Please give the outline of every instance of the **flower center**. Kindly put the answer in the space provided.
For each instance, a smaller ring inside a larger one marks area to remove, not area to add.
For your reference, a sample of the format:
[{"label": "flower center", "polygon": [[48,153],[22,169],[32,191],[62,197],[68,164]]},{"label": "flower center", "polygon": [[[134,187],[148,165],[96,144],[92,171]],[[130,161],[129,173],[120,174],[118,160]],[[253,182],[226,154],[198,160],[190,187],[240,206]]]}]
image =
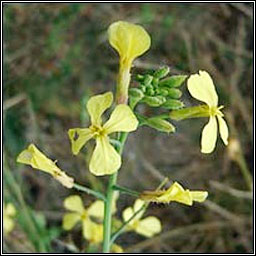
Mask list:
[{"label": "flower center", "polygon": [[210,116],[215,116],[220,115],[218,116],[223,116],[223,114],[220,110],[225,106],[221,106],[217,107],[213,107],[209,108],[209,112]]},{"label": "flower center", "polygon": [[86,220],[88,216],[87,212],[84,210],[84,211],[81,215],[81,219],[84,220]]},{"label": "flower center", "polygon": [[104,136],[105,132],[106,131],[102,128],[104,127],[93,125],[92,124],[89,128],[93,134],[95,138],[96,137],[100,137]]}]

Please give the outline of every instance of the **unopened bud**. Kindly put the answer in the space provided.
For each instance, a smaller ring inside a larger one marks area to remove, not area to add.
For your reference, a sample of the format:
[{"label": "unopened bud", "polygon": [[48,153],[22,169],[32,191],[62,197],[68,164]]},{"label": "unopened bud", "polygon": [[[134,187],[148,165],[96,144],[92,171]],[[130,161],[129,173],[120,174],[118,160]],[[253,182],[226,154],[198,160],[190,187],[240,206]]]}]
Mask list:
[{"label": "unopened bud", "polygon": [[147,74],[146,76],[145,74],[144,82],[145,87],[146,86],[150,85],[153,79],[153,76]]},{"label": "unopened bud", "polygon": [[152,128],[153,128],[159,131],[168,133],[173,132],[175,132],[175,127],[169,122],[163,119],[155,117],[151,118],[147,119],[147,120],[146,124]]},{"label": "unopened bud", "polygon": [[161,106],[166,100],[165,97],[161,96],[153,96],[155,97],[150,96],[146,96],[143,98],[143,102],[144,102],[150,106],[155,107]]},{"label": "unopened bud", "polygon": [[144,76],[139,74],[138,73],[135,77],[135,80],[139,82],[142,82],[144,80]]},{"label": "unopened bud", "polygon": [[160,70],[155,71],[154,76],[155,77],[160,79],[165,77],[167,76],[169,72],[169,67],[167,66],[165,66],[159,69]]},{"label": "unopened bud", "polygon": [[159,82],[159,86],[166,86],[171,88],[175,87],[179,87],[184,82],[187,77],[187,75],[175,75],[170,77],[169,77]]},{"label": "unopened bud", "polygon": [[184,105],[184,103],[178,100],[172,99],[168,99],[162,106],[162,107],[167,109],[174,110],[182,108]]},{"label": "unopened bud", "polygon": [[178,89],[174,88],[168,88],[168,96],[174,99],[178,99],[182,96],[182,92]]},{"label": "unopened bud", "polygon": [[144,94],[142,90],[138,88],[130,88],[129,91],[129,96],[132,97],[139,98],[143,98],[144,96]]}]

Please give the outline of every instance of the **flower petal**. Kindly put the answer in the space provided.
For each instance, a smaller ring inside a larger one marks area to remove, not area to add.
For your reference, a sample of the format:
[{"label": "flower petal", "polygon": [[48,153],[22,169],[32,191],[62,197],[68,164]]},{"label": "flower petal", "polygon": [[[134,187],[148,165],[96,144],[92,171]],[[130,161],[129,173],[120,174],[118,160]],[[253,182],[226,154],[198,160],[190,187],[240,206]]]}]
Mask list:
[{"label": "flower petal", "polygon": [[68,134],[71,142],[72,150],[73,154],[76,155],[78,154],[80,150],[86,143],[88,141],[93,137],[93,134],[89,128],[82,129],[80,128],[72,128],[74,129],[69,129]]},{"label": "flower petal", "polygon": [[13,204],[12,203],[8,203],[4,209],[4,213],[9,216],[15,216],[16,214],[16,210]]},{"label": "flower petal", "polygon": [[137,57],[141,55],[150,48],[151,41],[150,37],[143,27],[130,23],[122,21],[118,21],[110,25],[108,30],[109,42],[114,49],[116,49],[119,54],[122,61],[127,61],[128,65]]},{"label": "flower petal", "polygon": [[191,193],[193,201],[200,202],[204,202],[208,196],[208,192],[206,191],[193,191],[189,192]]},{"label": "flower petal", "polygon": [[89,216],[90,216],[103,220],[104,216],[104,202],[100,200],[96,200],[95,202],[91,204],[87,210]]},{"label": "flower petal", "polygon": [[77,213],[68,213],[64,215],[63,219],[62,226],[64,230],[71,230],[76,224],[80,219],[81,221],[81,215]]},{"label": "flower petal", "polygon": [[17,159],[17,162],[25,164],[30,165],[34,168],[37,169],[44,171],[53,175],[54,170],[59,171],[61,171],[60,170],[52,160],[48,158],[40,151],[37,148],[34,144],[30,144],[27,149],[26,149],[20,153]]},{"label": "flower petal", "polygon": [[136,230],[137,233],[142,235],[146,237],[151,237],[158,233],[160,233],[162,228],[161,225],[161,223],[159,219],[153,216],[150,216],[140,221],[139,222],[137,227]]},{"label": "flower petal", "polygon": [[101,116],[111,105],[113,101],[113,96],[112,92],[108,92],[103,94],[102,94],[91,97],[88,101],[87,105],[87,109],[90,116],[92,125],[100,126],[102,122]]},{"label": "flower petal", "polygon": [[4,214],[3,219],[3,223],[4,233],[7,234],[12,231],[15,225],[14,220],[8,216],[5,216]]},{"label": "flower petal", "polygon": [[128,105],[120,104],[115,108],[110,117],[108,121],[104,124],[103,128],[106,130],[107,134],[108,134],[119,131],[126,132],[130,132],[136,130],[138,125],[138,121],[136,117]]},{"label": "flower petal", "polygon": [[121,158],[112,145],[110,144],[109,139],[107,136],[101,136],[97,138],[96,139],[96,146],[90,161],[89,168],[92,173],[97,176],[105,175],[109,175],[114,173],[120,168],[121,164]]},{"label": "flower petal", "polygon": [[217,115],[219,126],[220,135],[225,145],[228,145],[228,139],[229,133],[227,124],[225,120],[219,115]]},{"label": "flower petal", "polygon": [[[129,207],[125,209],[122,213],[122,215],[124,222],[127,222],[134,214],[133,208],[131,207]],[[132,224],[132,220],[131,222],[128,224]]]},{"label": "flower petal", "polygon": [[209,122],[207,123],[203,129],[202,133],[201,142],[201,152],[204,153],[211,153],[214,149],[216,144],[217,136],[217,122],[216,117],[214,117],[210,116]]},{"label": "flower petal", "polygon": [[191,75],[187,82],[187,86],[189,91],[192,96],[193,97],[201,101],[206,103],[207,105],[211,107],[215,106],[215,108],[218,104],[218,96],[216,92],[215,87],[211,78],[209,74],[205,71],[199,71],[199,74],[197,74]]},{"label": "flower petal", "polygon": [[139,212],[137,211],[142,210],[138,213],[137,213],[134,219],[136,220],[140,219],[143,215],[145,211],[145,209],[143,210],[140,209],[145,205],[145,201],[144,201],[140,199],[136,199],[136,200],[133,207],[134,213]]},{"label": "flower petal", "polygon": [[91,243],[97,244],[103,241],[103,225],[99,224],[97,224],[87,219],[86,218],[83,222],[83,234],[84,238],[88,240]]},{"label": "flower petal", "polygon": [[74,179],[70,177],[64,172],[59,168],[57,166],[54,161],[53,161],[45,156],[42,152],[38,150],[34,144],[30,144],[28,148],[22,151],[19,155],[17,159],[17,162],[30,165],[34,168],[45,172],[50,174],[58,181],[64,186],[68,188],[72,188],[74,184]]},{"label": "flower petal", "polygon": [[73,211],[77,213],[83,214],[84,210],[84,208],[82,200],[80,196],[76,195],[74,195],[67,197],[64,201],[64,207],[68,210]]}]

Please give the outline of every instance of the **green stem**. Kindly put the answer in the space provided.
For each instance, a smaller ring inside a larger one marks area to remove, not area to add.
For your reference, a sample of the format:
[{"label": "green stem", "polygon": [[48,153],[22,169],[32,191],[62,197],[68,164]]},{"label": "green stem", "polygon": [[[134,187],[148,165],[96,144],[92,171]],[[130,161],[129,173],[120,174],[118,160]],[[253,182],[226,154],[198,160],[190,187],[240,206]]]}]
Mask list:
[{"label": "green stem", "polygon": [[73,188],[77,189],[77,190],[85,192],[90,195],[92,195],[98,198],[99,199],[103,200],[105,203],[106,199],[105,196],[99,192],[95,191],[84,186],[80,185],[76,183],[74,183]]},{"label": "green stem", "polygon": [[[116,184],[118,172],[116,172],[110,176],[108,185],[106,198],[104,210],[104,222],[103,233],[104,237],[103,244],[103,252],[105,253],[109,253],[110,249],[111,230],[112,222],[112,205],[114,188],[115,184]],[[123,150],[123,147],[128,135],[128,133],[121,133],[119,137],[119,139],[121,146],[116,149],[119,154],[121,155]]]},{"label": "green stem", "polygon": [[123,224],[112,236],[110,241],[110,245],[112,245],[119,235],[125,230],[127,226],[140,212],[146,208],[147,204],[146,203],[138,210],[125,222]]},{"label": "green stem", "polygon": [[241,152],[236,160],[240,168],[242,174],[249,190],[252,191],[253,187],[253,180],[251,174],[249,170],[243,154]]},{"label": "green stem", "polygon": [[128,194],[132,196],[139,197],[139,196],[141,194],[136,191],[132,190],[128,188],[117,185],[115,185],[114,184],[113,189],[121,192],[122,193]]}]

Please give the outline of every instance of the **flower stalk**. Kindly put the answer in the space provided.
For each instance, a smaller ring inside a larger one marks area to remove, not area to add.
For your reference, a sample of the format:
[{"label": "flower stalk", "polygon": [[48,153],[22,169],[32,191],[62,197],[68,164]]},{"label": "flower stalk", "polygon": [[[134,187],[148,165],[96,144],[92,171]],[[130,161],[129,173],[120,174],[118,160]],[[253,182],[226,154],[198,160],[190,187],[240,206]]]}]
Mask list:
[{"label": "flower stalk", "polygon": [[[103,237],[104,235],[103,244],[103,252],[105,253],[109,253],[111,244],[110,242],[111,238],[112,215],[111,212],[112,203],[113,199],[114,187],[116,183],[117,179],[117,175],[118,173],[116,172],[110,176],[107,191],[105,204],[104,211],[104,218]],[[119,137],[119,141],[121,145],[118,149],[117,147],[117,151],[121,156],[123,149],[124,145],[128,135],[128,133],[121,133]]]}]

